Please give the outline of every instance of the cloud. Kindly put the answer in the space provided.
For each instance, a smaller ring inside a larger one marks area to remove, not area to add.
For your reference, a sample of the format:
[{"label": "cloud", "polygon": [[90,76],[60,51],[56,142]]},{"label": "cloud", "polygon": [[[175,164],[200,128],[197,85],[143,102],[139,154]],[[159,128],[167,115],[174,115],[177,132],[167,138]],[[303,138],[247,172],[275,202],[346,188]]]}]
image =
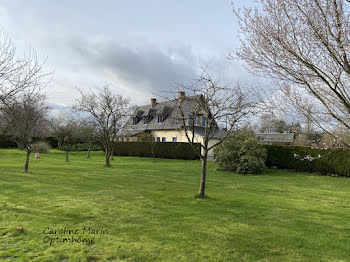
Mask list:
[{"label": "cloud", "polygon": [[170,48],[163,50],[158,46],[147,43],[137,44],[123,44],[110,41],[103,38],[95,38],[94,40],[85,42],[80,39],[72,38],[68,40],[70,47],[78,53],[89,68],[100,73],[109,75],[126,83],[131,87],[140,90],[149,90],[153,92],[166,91],[170,90],[176,82],[187,82],[195,76],[195,65],[198,59],[189,47],[184,46],[182,47]]}]

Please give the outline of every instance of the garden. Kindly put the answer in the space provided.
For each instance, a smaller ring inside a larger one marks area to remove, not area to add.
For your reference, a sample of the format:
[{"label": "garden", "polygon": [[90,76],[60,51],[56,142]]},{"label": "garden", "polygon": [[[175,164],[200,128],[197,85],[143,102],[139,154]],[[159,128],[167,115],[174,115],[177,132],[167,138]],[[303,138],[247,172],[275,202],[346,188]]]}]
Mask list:
[{"label": "garden", "polygon": [[66,163],[64,151],[53,150],[48,154],[42,154],[37,159],[31,156],[31,169],[24,175],[23,168],[26,152],[15,149],[0,149],[0,260],[7,261],[202,261],[309,261],[350,260],[349,250],[350,206],[350,179],[274,169],[264,169],[261,175],[240,175],[218,170],[214,162],[208,162],[206,199],[193,198],[197,191],[201,163],[197,160],[159,159],[115,156],[110,167],[103,166],[105,154],[101,151],[91,151],[91,158],[86,158],[86,152],[70,152],[70,161]]}]

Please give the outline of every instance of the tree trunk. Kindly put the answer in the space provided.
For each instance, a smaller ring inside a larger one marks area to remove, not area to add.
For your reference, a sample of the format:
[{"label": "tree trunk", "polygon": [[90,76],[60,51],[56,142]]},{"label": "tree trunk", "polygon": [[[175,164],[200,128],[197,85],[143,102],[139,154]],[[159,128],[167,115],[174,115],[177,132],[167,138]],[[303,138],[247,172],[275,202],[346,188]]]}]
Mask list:
[{"label": "tree trunk", "polygon": [[107,150],[106,149],[105,156],[105,164],[106,166],[110,166],[110,152]]},{"label": "tree trunk", "polygon": [[28,173],[29,166],[29,162],[30,156],[31,151],[29,147],[27,147],[26,161],[25,166],[25,171],[24,169],[25,173]]},{"label": "tree trunk", "polygon": [[87,158],[91,158],[90,157],[91,146],[89,145],[87,154]]},{"label": "tree trunk", "polygon": [[207,155],[205,155],[202,159],[202,172],[200,185],[199,192],[199,196],[200,198],[204,198],[205,197],[205,193],[206,177],[206,171],[207,159]]},{"label": "tree trunk", "polygon": [[70,161],[69,160],[68,150],[66,150],[66,162]]},{"label": "tree trunk", "polygon": [[153,141],[150,143],[152,143],[151,146],[152,155],[153,159],[153,163],[155,163],[155,147],[154,149],[155,146]]}]

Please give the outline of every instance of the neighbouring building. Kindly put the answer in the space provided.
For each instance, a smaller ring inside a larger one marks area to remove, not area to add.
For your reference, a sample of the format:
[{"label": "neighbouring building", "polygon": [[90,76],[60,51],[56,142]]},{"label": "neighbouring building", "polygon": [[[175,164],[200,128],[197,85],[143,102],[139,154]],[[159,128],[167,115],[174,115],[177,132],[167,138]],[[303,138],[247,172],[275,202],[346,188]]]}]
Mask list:
[{"label": "neighbouring building", "polygon": [[320,133],[304,133],[298,132],[300,133],[257,133],[255,134],[258,139],[260,143],[267,144],[287,145],[300,146],[316,146],[320,148],[331,148],[348,147],[349,141],[350,141],[350,137],[343,135],[339,137],[330,134]]},{"label": "neighbouring building", "polygon": [[278,144],[291,145],[294,143],[295,137],[295,133],[256,133],[256,135],[260,143],[269,144]]},{"label": "neighbouring building", "polygon": [[[128,120],[119,134],[119,141],[138,141],[141,136],[145,134],[151,134],[156,142],[188,142],[185,132],[182,114],[184,113],[186,126],[195,125],[194,132],[195,142],[202,144],[206,120],[204,116],[199,116],[194,119],[191,115],[196,104],[194,101],[197,96],[187,97],[184,92],[179,92],[177,99],[158,103],[155,98],[151,98],[150,104],[137,107],[132,116]],[[217,127],[210,141],[209,146],[216,142],[225,135],[225,131]],[[181,111],[178,106],[181,101],[182,112]],[[212,155],[212,151],[208,155]]]}]

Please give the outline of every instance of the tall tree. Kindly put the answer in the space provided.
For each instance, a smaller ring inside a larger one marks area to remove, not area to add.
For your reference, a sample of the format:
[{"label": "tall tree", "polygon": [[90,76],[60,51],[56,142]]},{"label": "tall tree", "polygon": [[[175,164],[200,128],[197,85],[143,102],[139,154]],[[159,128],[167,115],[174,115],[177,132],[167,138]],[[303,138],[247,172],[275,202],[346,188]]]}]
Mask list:
[{"label": "tall tree", "polygon": [[8,100],[15,97],[24,92],[27,94],[37,92],[38,88],[43,87],[45,82],[46,84],[50,80],[46,77],[51,73],[45,73],[43,69],[43,63],[40,63],[34,50],[30,50],[29,54],[23,56],[19,56],[14,45],[11,40],[3,35],[0,35],[0,103],[4,103]]},{"label": "tall tree", "polygon": [[289,123],[285,120],[277,117],[271,114],[264,114],[260,116],[260,121],[259,132],[266,133],[276,132],[279,133],[284,133],[301,132],[301,126],[299,122],[289,122]]},{"label": "tall tree", "polygon": [[317,126],[328,132],[333,132],[332,126],[336,124],[350,130],[350,14],[350,2],[343,0],[260,0],[260,6],[253,8],[246,8],[241,11],[234,9],[239,21],[241,32],[241,46],[237,51],[236,55],[245,62],[253,73],[273,78],[283,98],[277,102],[281,103],[289,102],[290,106],[306,117],[308,121],[312,120]]},{"label": "tall tree", "polygon": [[[183,91],[188,95],[178,102],[178,108],[187,141],[193,146],[196,143],[201,142],[201,150],[198,154],[202,162],[201,177],[199,191],[199,198],[205,197],[207,169],[208,152],[223,142],[228,136],[249,113],[251,113],[255,103],[253,93],[247,88],[243,88],[238,84],[232,87],[224,86],[220,84],[218,80],[213,78],[204,68],[202,73],[192,84],[188,85],[180,84],[177,89]],[[219,127],[219,125],[225,126],[226,131]]]},{"label": "tall tree", "polygon": [[46,134],[48,123],[47,118],[48,112],[48,108],[45,97],[44,95],[32,92],[23,94],[19,97],[13,97],[0,107],[0,114],[1,124],[4,126],[5,132],[11,136],[17,144],[20,149],[26,149],[25,173],[27,173],[29,169],[29,163],[30,155],[32,151],[32,147],[35,139],[42,137]]},{"label": "tall tree", "polygon": [[117,138],[117,134],[122,127],[126,119],[130,114],[130,100],[118,94],[113,93],[110,87],[107,84],[96,92],[92,91],[86,92],[80,90],[80,96],[75,107],[76,110],[88,113],[89,117],[91,117],[96,125],[97,129],[97,135],[99,140],[103,146],[105,151],[105,162],[106,166],[110,166],[110,158],[112,155],[115,148]]}]

